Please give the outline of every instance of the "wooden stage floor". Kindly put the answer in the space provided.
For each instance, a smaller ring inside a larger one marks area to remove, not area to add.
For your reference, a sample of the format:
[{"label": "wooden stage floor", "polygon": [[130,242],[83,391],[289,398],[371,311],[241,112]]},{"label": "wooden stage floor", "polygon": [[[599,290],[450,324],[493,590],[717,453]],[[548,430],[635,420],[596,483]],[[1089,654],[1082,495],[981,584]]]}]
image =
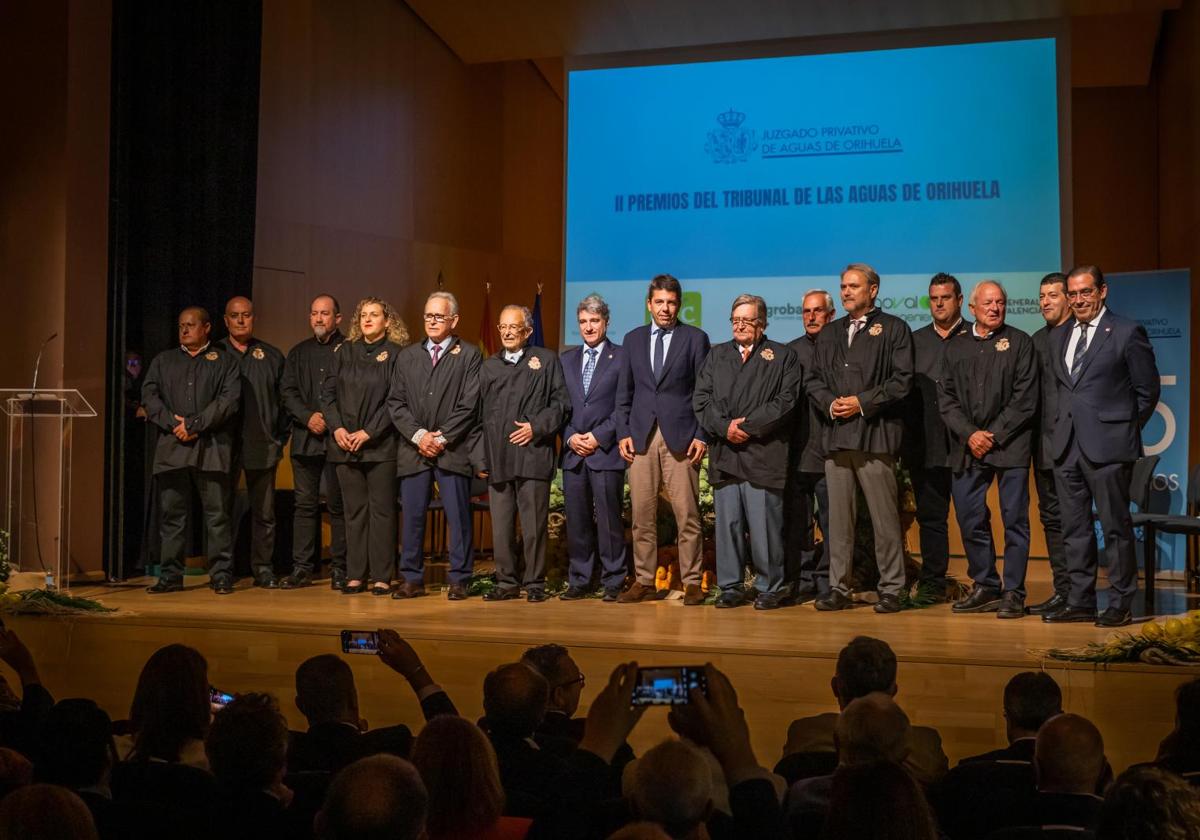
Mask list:
[{"label": "wooden stage floor", "polygon": [[[295,666],[310,655],[340,651],[339,630],[390,627],[412,641],[430,670],[468,716],[480,715],[483,674],[498,664],[516,659],[526,647],[551,641],[568,645],[586,676],[585,705],[617,663],[634,658],[642,664],[714,663],[731,675],[746,711],[760,761],[771,766],[780,756],[788,723],[797,717],[836,709],[828,685],[839,649],[857,634],[886,639],[900,657],[898,700],[914,722],[938,727],[951,761],[1003,743],[1002,688],[1018,671],[1045,668],[1062,685],[1065,709],[1090,717],[1101,727],[1112,764],[1118,769],[1153,757],[1157,742],[1172,728],[1174,687],[1195,674],[1191,669],[1127,665],[1102,668],[1039,660],[1029,649],[1077,645],[1106,638],[1107,633],[1090,625],[1050,626],[1033,617],[1003,622],[990,615],[954,616],[947,605],[880,617],[867,606],[840,613],[817,613],[811,605],[768,612],[683,607],[679,600],[629,606],[592,600],[573,602],[448,602],[440,592],[406,603],[363,595],[343,596],[324,585],[296,591],[262,591],[242,581],[233,596],[215,597],[199,578],[190,578],[185,593],[148,597],[137,582],[117,587],[76,587],[72,593],[96,598],[121,611],[108,617],[14,618],[10,621],[35,652],[45,683],[57,697],[91,696],[117,718],[126,716],[138,672],[150,652],[171,641],[194,645],[208,658],[212,684],[231,693],[258,690],[276,693],[294,728],[303,722],[293,703]],[[401,722],[420,727],[420,709],[402,679],[372,657],[350,657],[358,681],[362,714],[375,726]],[[652,710],[639,725],[632,740],[639,752],[669,735],[664,713]],[[1177,589],[1161,588],[1158,604],[1173,613],[1190,606]],[[1030,601],[1045,597],[1049,584],[1035,579],[1030,584]]]}]

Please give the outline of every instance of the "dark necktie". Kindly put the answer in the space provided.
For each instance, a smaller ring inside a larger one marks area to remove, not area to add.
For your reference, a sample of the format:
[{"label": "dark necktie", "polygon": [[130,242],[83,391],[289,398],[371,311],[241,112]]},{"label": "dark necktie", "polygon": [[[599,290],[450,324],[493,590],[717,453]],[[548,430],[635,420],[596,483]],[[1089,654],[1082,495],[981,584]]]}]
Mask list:
[{"label": "dark necktie", "polygon": [[432,366],[435,368],[438,362],[441,350],[441,345],[436,344],[431,347],[432,359]]},{"label": "dark necktie", "polygon": [[582,377],[583,392],[586,395],[589,391],[594,372],[597,350],[594,348],[587,348],[586,352],[588,357],[583,370]]},{"label": "dark necktie", "polygon": [[652,371],[656,380],[660,379],[664,364],[665,354],[665,345],[664,340],[668,332],[661,329],[657,333],[657,338],[653,356]]},{"label": "dark necktie", "polygon": [[1085,322],[1079,325],[1080,333],[1073,355],[1071,372],[1072,378],[1076,378],[1079,373],[1081,361],[1087,350],[1087,330],[1090,325]]}]

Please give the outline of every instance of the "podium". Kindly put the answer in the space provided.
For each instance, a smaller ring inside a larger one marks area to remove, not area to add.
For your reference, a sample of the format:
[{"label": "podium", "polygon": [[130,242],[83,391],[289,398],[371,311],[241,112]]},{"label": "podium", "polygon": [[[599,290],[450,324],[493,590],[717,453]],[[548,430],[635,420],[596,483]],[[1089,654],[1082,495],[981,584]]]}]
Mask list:
[{"label": "podium", "polygon": [[[77,389],[0,389],[0,409],[6,426],[7,460],[4,505],[4,527],[9,536],[9,562],[14,570],[45,572],[47,589],[69,586],[73,420],[97,417],[97,412]],[[44,468],[48,460],[52,469]]]}]

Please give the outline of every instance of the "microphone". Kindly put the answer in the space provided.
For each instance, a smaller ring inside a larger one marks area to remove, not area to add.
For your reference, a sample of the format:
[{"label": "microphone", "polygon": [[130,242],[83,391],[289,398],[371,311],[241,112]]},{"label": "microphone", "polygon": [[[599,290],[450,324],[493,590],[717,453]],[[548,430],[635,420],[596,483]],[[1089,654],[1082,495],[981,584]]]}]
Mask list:
[{"label": "microphone", "polygon": [[[36,359],[33,374],[32,387],[32,391],[36,392],[38,376],[41,361],[44,350],[49,343],[51,341],[57,337],[57,332],[54,332],[43,341],[39,349]],[[30,396],[31,401],[35,398],[32,392]]]}]

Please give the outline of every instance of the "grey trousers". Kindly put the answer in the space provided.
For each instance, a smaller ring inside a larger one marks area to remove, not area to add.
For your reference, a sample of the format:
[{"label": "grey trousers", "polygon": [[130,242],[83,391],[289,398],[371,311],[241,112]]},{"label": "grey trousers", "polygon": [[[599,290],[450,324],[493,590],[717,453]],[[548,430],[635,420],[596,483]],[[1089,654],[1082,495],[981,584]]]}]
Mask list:
[{"label": "grey trousers", "polygon": [[[497,587],[512,590],[522,585],[528,590],[544,589],[546,560],[546,538],[550,481],[536,479],[519,478],[513,480],[489,485],[489,502],[492,528]],[[519,514],[521,524],[523,543],[524,575],[519,578],[518,546],[516,538],[515,519]]]},{"label": "grey trousers", "polygon": [[899,595],[903,590],[905,579],[904,558],[898,511],[898,490],[893,470],[894,458],[886,455],[849,450],[832,453],[824,462],[829,506],[830,586],[843,594],[849,594],[848,584],[855,547],[856,483],[862,487],[874,530],[876,561],[880,575],[879,590],[881,594]]},{"label": "grey trousers", "polygon": [[731,481],[713,488],[716,513],[716,560],[717,582],[722,591],[741,588],[744,566],[750,562],[756,574],[755,588],[760,592],[776,593],[783,591],[785,558],[783,538],[783,492],[755,486],[746,481]]}]

